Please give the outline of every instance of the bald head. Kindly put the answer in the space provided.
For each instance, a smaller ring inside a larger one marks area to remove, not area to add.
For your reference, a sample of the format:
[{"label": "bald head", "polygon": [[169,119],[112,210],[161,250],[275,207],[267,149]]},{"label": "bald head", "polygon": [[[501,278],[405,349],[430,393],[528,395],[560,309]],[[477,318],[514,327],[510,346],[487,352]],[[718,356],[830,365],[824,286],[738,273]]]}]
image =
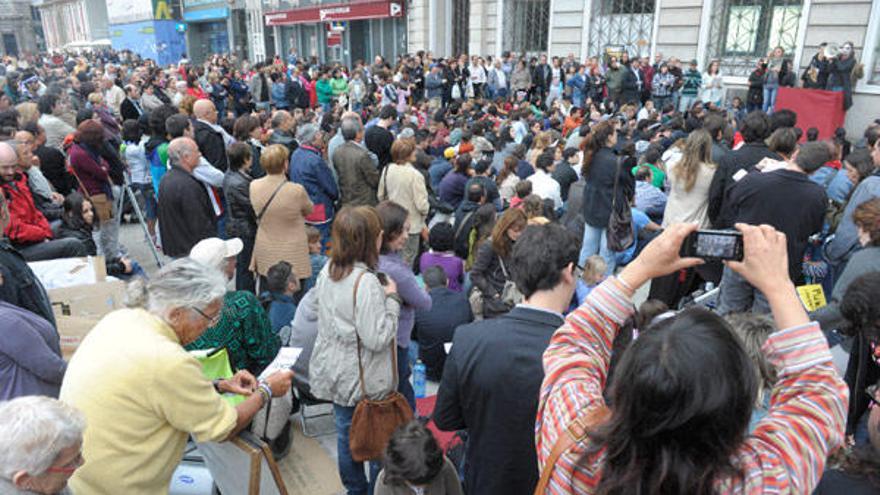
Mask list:
[{"label": "bald head", "polygon": [[169,159],[172,164],[180,167],[190,172],[197,166],[199,162],[200,154],[197,145],[193,139],[186,137],[180,137],[174,139],[169,143],[168,152]]},{"label": "bald head", "polygon": [[289,131],[292,126],[293,122],[293,117],[288,111],[284,110],[278,110],[272,115],[271,125],[273,129],[278,129],[286,131]]},{"label": "bald head", "polygon": [[211,123],[217,123],[217,112],[214,104],[210,100],[204,99],[198,99],[193,106],[193,113],[197,119],[204,120]]},{"label": "bald head", "polygon": [[18,162],[18,157],[15,148],[7,142],[0,142],[0,177],[4,182],[8,182],[14,180],[15,175]]}]

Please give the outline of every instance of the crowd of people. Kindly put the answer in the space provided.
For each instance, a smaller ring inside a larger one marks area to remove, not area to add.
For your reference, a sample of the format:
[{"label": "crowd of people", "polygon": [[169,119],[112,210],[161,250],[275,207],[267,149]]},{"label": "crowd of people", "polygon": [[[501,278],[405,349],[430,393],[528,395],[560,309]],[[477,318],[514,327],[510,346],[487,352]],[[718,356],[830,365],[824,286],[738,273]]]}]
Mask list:
[{"label": "crowd of people", "polygon": [[[790,59],[778,47],[753,72],[745,101],[726,89],[718,60],[701,72],[696,61],[618,57],[437,57],[425,52],[346,67],[290,55],[255,64],[223,56],[162,68],[127,51],[35,57],[1,64],[0,129],[0,321],[6,334],[0,346],[0,492],[18,493],[89,493],[165,493],[190,435],[197,443],[223,441],[250,427],[282,458],[290,448],[290,416],[303,401],[333,404],[340,478],[348,494],[687,493],[876,493],[880,488],[880,359],[880,305],[880,119],[852,140],[843,128],[821,140],[816,129],[800,129],[793,111],[774,107],[777,88],[796,84]],[[52,302],[26,262],[102,254],[110,275],[128,281],[126,308],[110,312],[90,331],[68,363],[62,359]],[[430,415],[398,424],[381,456],[364,458],[359,417],[364,403],[396,397],[412,417],[423,392],[413,365],[440,386]],[[116,200],[131,186],[164,266],[149,275],[119,240],[119,222],[134,215]],[[819,52],[801,78],[805,85],[851,93],[855,62],[851,43],[832,56]],[[744,245],[742,262],[685,257],[681,245],[697,228],[739,232]],[[210,382],[191,352],[225,349],[234,375]],[[809,283],[824,286],[829,304],[807,312],[795,288]],[[283,346],[304,349],[293,370],[264,372]],[[463,448],[445,450],[427,426],[456,433]],[[833,349],[850,356],[845,371],[834,368]],[[647,300],[634,308],[636,293],[648,283]],[[704,304],[694,299],[707,291],[718,295]],[[268,428],[273,414],[284,427]]]}]

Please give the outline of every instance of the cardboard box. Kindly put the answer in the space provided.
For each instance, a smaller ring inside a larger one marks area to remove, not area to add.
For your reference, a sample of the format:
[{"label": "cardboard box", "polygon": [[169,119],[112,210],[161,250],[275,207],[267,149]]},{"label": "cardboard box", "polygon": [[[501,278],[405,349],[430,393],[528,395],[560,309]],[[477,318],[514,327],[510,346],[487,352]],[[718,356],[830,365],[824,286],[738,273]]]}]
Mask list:
[{"label": "cardboard box", "polygon": [[67,258],[27,263],[46,289],[52,289],[86,285],[106,281],[106,267],[104,258],[100,256],[93,257]]},{"label": "cardboard box", "polygon": [[103,316],[116,309],[123,307],[125,288],[125,283],[121,281],[106,281],[87,285],[52,289],[47,291],[53,307],[60,336],[63,357],[69,360],[83,339],[100,320]]},{"label": "cardboard box", "polygon": [[64,358],[69,359],[89,331],[108,313],[123,306],[125,291],[125,283],[117,280],[107,281],[104,257],[68,258],[28,263],[46,289],[55,314]]}]

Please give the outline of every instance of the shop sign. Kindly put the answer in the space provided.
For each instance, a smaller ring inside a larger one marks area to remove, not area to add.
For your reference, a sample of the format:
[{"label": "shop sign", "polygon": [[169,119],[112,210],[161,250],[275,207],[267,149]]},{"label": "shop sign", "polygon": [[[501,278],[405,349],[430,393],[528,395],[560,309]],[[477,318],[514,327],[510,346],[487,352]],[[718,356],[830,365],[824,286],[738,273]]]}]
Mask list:
[{"label": "shop sign", "polygon": [[194,22],[218,19],[225,19],[229,13],[228,9],[224,7],[225,8],[216,8],[192,11],[186,11],[184,14],[184,20],[188,22]]},{"label": "shop sign", "polygon": [[264,14],[266,26],[286,25],[323,22],[362,20],[395,17],[402,17],[404,13],[403,0],[378,0],[374,1],[347,4],[326,4]]},{"label": "shop sign", "polygon": [[223,3],[222,1],[214,0],[183,0],[184,8],[188,9],[194,7],[202,6],[211,4],[216,3]]}]

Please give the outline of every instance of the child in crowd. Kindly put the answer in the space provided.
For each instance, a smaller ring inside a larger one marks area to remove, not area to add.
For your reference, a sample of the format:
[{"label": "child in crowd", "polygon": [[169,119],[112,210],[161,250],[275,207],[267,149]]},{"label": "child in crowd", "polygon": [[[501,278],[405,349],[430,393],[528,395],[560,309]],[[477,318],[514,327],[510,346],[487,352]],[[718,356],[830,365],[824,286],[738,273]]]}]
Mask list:
[{"label": "child in crowd", "polygon": [[[290,264],[285,261],[281,261],[269,268],[266,278],[266,291],[262,293],[260,299],[269,317],[273,331],[278,333],[283,346],[289,340],[290,328],[297,306],[293,298],[294,294],[300,289],[299,282]],[[287,330],[283,331],[286,326]]]},{"label": "child in crowd", "polygon": [[312,269],[312,274],[303,285],[302,295],[309,290],[315,285],[318,275],[329,258],[322,254],[321,235],[320,231],[312,225],[306,225],[306,232],[308,241],[310,261]]},{"label": "child in crowd", "polygon": [[580,306],[592,290],[606,279],[607,263],[600,255],[593,255],[588,257],[584,265],[582,277],[577,280],[575,296],[577,300],[577,305]]},{"label": "child in crowd", "polygon": [[669,312],[669,307],[663,302],[656,299],[648,299],[640,305],[633,318],[634,327],[633,330],[633,339],[636,339],[641,331],[645,331],[656,321],[661,320],[663,315],[671,316],[673,313]]},{"label": "child in crowd", "polygon": [[151,237],[155,240],[155,230],[158,208],[151,175],[150,165],[147,159],[145,148],[147,137],[143,135],[140,122],[130,119],[123,122],[122,135],[123,142],[120,148],[120,153],[128,166],[131,177],[131,183],[133,190],[140,192],[139,205],[147,222],[147,226]]},{"label": "child in crowd", "polygon": [[440,266],[446,274],[449,289],[456,292],[461,292],[464,280],[464,261],[453,253],[455,229],[450,223],[440,222],[433,226],[430,230],[428,239],[430,250],[422,254],[419,261],[419,269],[421,274],[430,266]]},{"label": "child in crowd", "polygon": [[755,365],[755,371],[758,377],[759,389],[756,402],[749,425],[750,432],[754,429],[758,422],[767,414],[771,393],[776,380],[776,370],[768,361],[766,356],[762,349],[769,336],[777,330],[773,321],[769,316],[751,313],[730,314],[724,318],[730,325],[733,331],[743,343],[746,352]]},{"label": "child in crowd", "polygon": [[532,183],[527,180],[522,180],[516,184],[515,189],[515,196],[511,200],[509,205],[513,208],[523,208],[523,205],[525,198],[532,194]]},{"label": "child in crowd", "polygon": [[463,495],[463,490],[455,466],[444,455],[432,433],[416,419],[399,427],[390,438],[384,457],[384,469],[379,473],[375,486],[375,495]]}]

